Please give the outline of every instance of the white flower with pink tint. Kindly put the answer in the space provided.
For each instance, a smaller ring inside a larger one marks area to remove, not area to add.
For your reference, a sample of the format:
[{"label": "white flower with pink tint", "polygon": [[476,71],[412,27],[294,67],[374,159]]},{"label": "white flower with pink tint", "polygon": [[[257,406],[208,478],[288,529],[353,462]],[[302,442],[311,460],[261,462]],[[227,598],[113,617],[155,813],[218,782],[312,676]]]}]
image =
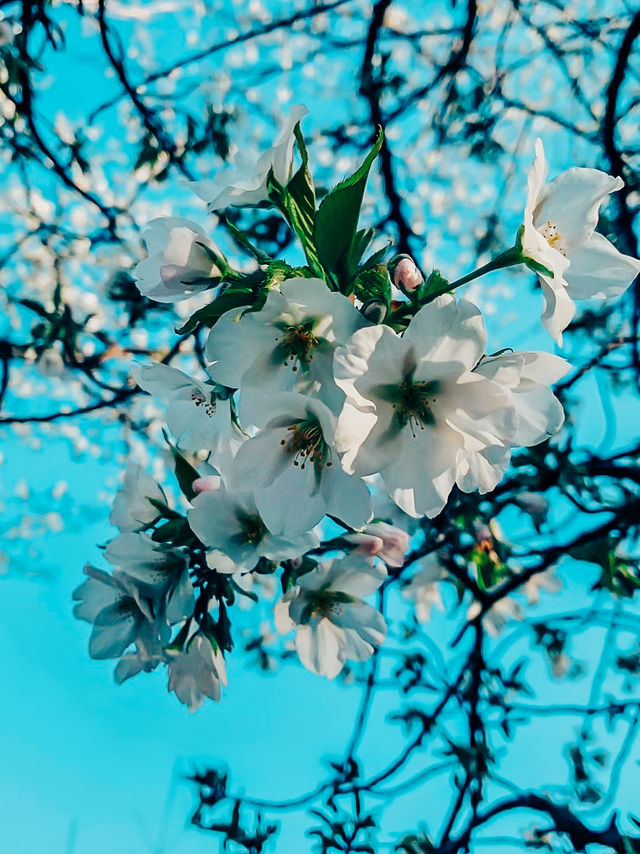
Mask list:
[{"label": "white flower with pink tint", "polygon": [[182,300],[218,284],[220,273],[212,253],[218,253],[217,247],[197,224],[181,218],[162,217],[151,220],[142,235],[150,256],[138,264],[133,273],[138,288],[143,295],[155,301],[168,303]]}]

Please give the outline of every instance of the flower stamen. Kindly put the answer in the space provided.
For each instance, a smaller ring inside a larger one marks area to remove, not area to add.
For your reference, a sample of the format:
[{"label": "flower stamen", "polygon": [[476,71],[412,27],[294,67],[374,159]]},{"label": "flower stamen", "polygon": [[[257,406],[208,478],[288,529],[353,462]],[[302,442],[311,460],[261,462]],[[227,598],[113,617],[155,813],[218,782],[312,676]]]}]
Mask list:
[{"label": "flower stamen", "polygon": [[549,220],[547,220],[538,230],[540,234],[544,237],[550,247],[558,251],[565,257],[568,256],[563,244],[563,237],[559,232],[556,225]]},{"label": "flower stamen", "polygon": [[329,447],[324,438],[321,426],[316,419],[309,419],[304,421],[297,422],[288,426],[287,430],[289,434],[288,438],[281,439],[280,444],[288,454],[293,455],[293,465],[304,470],[307,462],[311,462],[319,475],[323,468],[332,466],[331,460],[326,459],[329,455]]}]

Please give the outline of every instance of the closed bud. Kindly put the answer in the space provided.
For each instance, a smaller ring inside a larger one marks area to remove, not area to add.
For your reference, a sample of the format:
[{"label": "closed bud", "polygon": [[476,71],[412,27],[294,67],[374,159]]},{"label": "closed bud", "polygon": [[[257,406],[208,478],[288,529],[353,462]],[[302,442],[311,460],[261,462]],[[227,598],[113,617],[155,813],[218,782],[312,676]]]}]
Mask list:
[{"label": "closed bud", "polygon": [[404,559],[409,548],[410,538],[408,533],[385,522],[374,522],[364,527],[363,531],[347,535],[343,538],[355,544],[355,552],[378,557],[390,566],[399,567],[403,565]]},{"label": "closed bud", "polygon": [[398,255],[389,265],[394,285],[406,294],[413,292],[422,285],[424,281],[424,277],[412,258],[406,255]]},{"label": "closed bud", "polygon": [[200,494],[204,492],[214,492],[221,489],[222,483],[220,476],[216,475],[210,475],[201,477],[195,479],[192,484],[193,489],[196,494]]},{"label": "closed bud", "polygon": [[389,306],[384,300],[378,299],[372,299],[365,303],[360,309],[360,311],[366,319],[375,324],[383,323],[389,311]]}]

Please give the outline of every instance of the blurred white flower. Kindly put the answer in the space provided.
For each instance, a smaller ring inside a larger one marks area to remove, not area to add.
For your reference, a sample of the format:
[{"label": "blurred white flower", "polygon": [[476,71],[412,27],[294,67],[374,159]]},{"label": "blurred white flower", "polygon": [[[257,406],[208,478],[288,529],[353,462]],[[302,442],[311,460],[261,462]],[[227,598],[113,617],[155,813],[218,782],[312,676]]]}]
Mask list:
[{"label": "blurred white flower", "polygon": [[384,642],[386,634],[386,623],[381,613],[360,598],[376,591],[385,579],[387,571],[382,563],[373,564],[362,556],[353,554],[341,560],[337,558],[318,565],[315,569],[299,578],[296,585],[276,603],[275,616],[277,630],[283,635],[296,628],[295,645],[300,661],[308,669],[332,680],[341,670],[347,660],[363,661],[371,656],[375,648]]},{"label": "blurred white flower", "polygon": [[553,594],[558,593],[562,587],[562,582],[556,575],[552,567],[544,572],[538,573],[529,578],[523,586],[523,591],[529,606],[538,605],[540,598],[540,592],[543,591]]},{"label": "blurred white flower", "polygon": [[268,201],[267,184],[268,173],[272,170],[275,178],[281,185],[286,185],[292,176],[293,162],[294,132],[295,125],[308,113],[307,108],[301,105],[294,105],[291,110],[272,148],[258,156],[252,152],[241,149],[235,156],[232,167],[220,170],[212,179],[206,179],[192,183],[191,187],[197,195],[207,203],[207,209],[211,212],[221,210],[231,205],[238,206],[255,206]]},{"label": "blurred white flower", "polygon": [[[483,625],[488,634],[496,638],[507,625],[510,620],[515,620],[519,621],[523,619],[523,612],[521,606],[510,597],[503,597],[496,602],[483,616]],[[470,621],[479,614],[482,608],[479,602],[474,601],[467,610],[467,617]]]},{"label": "blurred white flower", "polygon": [[409,583],[403,590],[403,598],[410,600],[413,604],[417,621],[421,623],[430,621],[433,606],[444,612],[444,606],[440,590],[439,584],[446,575],[445,571],[435,555],[430,554],[418,562],[419,570],[411,579]]}]

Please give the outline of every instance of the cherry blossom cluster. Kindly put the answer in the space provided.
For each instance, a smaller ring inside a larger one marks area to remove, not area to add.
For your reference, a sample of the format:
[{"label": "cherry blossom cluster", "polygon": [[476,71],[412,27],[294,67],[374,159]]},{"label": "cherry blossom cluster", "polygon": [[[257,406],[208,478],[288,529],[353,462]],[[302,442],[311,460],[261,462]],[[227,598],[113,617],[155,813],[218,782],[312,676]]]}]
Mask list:
[{"label": "cherry blossom cluster", "polygon": [[[640,270],[640,262],[618,252],[595,228],[600,205],[622,182],[594,169],[570,169],[547,185],[543,148],[539,140],[529,178],[524,219],[513,246],[479,270],[453,283],[436,270],[425,277],[411,257],[370,250],[375,234],[357,226],[367,175],[383,141],[380,134],[362,166],[317,204],[300,122],[306,110],[294,107],[273,148],[256,159],[241,161],[193,187],[212,213],[230,207],[275,207],[297,236],[302,254],[292,262],[269,257],[228,222],[233,238],[256,260],[250,273],[237,271],[201,227],[185,220],[165,217],[151,222],[145,236],[149,257],[135,270],[140,293],[160,302],[176,302],[200,293],[210,297],[179,331],[206,335],[203,369],[192,375],[160,362],[134,365],[131,374],[140,388],[164,404],[169,443],[184,504],[169,501],[162,487],[139,464],[130,464],[110,516],[120,533],[104,550],[112,573],[86,566],[87,579],[75,592],[77,616],[93,624],[89,653],[96,658],[117,658],[116,681],[166,664],[170,689],[193,710],[207,697],[218,700],[226,680],[225,654],[232,650],[230,607],[249,584],[279,573],[283,596],[270,608],[278,633],[290,634],[302,665],[331,679],[350,661],[364,661],[383,643],[388,629],[380,608],[364,600],[382,592],[403,567],[416,521],[441,514],[452,491],[490,493],[506,472],[513,449],[541,444],[561,428],[565,413],[550,387],[571,369],[567,361],[548,352],[491,350],[480,309],[453,293],[459,286],[492,270],[523,263],[538,275],[544,298],[543,324],[558,343],[576,308],[572,300],[621,294]],[[444,570],[432,556],[419,566],[404,594],[416,604],[417,620],[428,620]]]}]

